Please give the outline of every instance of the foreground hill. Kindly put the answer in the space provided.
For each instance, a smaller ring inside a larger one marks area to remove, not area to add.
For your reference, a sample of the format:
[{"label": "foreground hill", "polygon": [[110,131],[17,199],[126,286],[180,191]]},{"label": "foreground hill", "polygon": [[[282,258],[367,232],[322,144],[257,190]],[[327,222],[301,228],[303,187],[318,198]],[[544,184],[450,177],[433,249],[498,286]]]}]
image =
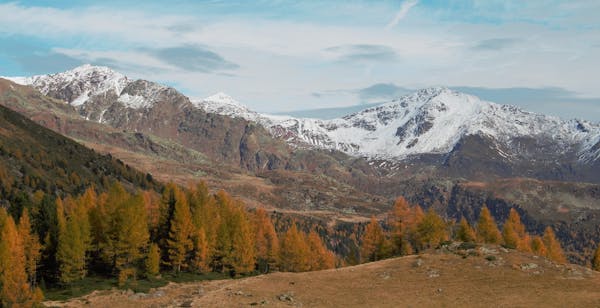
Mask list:
[{"label": "foreground hill", "polygon": [[555,264],[543,258],[493,246],[487,246],[470,249],[460,249],[455,245],[417,256],[409,256],[338,269],[303,273],[277,273],[235,280],[226,280],[184,284],[170,284],[165,287],[152,290],[148,293],[134,293],[130,291],[98,291],[84,297],[73,299],[65,303],[47,301],[46,306],[77,307],[83,305],[94,307],[148,307],[152,306],[219,307],[261,306],[270,307],[300,306],[305,307],[421,307],[460,306],[479,307],[502,306],[519,307],[525,306],[564,307],[568,306],[591,307],[600,305],[600,275],[596,272],[574,265]]}]

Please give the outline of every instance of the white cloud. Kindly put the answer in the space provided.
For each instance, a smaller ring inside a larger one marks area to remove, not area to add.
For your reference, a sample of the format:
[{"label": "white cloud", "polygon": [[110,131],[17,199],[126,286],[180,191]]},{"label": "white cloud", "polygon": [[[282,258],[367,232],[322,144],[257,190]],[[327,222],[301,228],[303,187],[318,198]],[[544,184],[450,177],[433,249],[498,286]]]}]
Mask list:
[{"label": "white cloud", "polygon": [[[418,1],[404,1],[388,27],[393,27],[403,20],[403,26],[390,31],[382,31],[380,23],[349,23],[263,19],[252,16],[209,18],[186,14],[170,14],[125,7],[118,10],[103,7],[63,9],[29,7],[14,3],[0,4],[0,35],[30,37],[51,42],[53,51],[82,61],[109,64],[132,77],[176,83],[188,94],[201,97],[220,91],[227,92],[253,108],[274,111],[350,105],[357,103],[359,98],[347,95],[331,95],[317,100],[311,93],[337,89],[356,89],[379,83],[393,83],[411,88],[437,85],[495,87],[562,87],[587,96],[600,96],[600,90],[597,86],[600,57],[590,42],[598,42],[598,30],[574,31],[548,28],[542,24],[520,23],[492,24],[446,23],[430,18],[405,18]],[[202,46],[239,67],[231,70],[232,76],[220,74],[187,71],[148,51],[182,46]],[[422,14],[420,7],[410,14]],[[356,11],[357,20],[362,12],[359,7]],[[508,44],[507,37],[519,43]],[[380,61],[366,61],[367,56]]]},{"label": "white cloud", "polygon": [[393,19],[386,25],[386,29],[390,29],[396,26],[401,20],[405,18],[408,13],[418,2],[418,0],[407,0],[402,3],[400,8]]}]

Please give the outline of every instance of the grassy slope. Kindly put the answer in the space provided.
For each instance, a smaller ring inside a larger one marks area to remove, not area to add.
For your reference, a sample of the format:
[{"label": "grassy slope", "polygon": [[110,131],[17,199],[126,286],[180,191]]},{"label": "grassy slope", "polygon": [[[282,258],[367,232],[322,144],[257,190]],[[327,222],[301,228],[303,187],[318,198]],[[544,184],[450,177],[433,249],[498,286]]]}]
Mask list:
[{"label": "grassy slope", "polygon": [[224,280],[183,284],[172,284],[143,294],[121,291],[100,292],[65,303],[53,302],[47,305],[74,307],[86,303],[92,307],[133,307],[171,305],[186,305],[208,307],[233,307],[255,305],[274,307],[302,306],[307,307],[442,307],[446,306],[459,307],[467,306],[472,307],[507,306],[512,307],[535,306],[562,307],[571,306],[588,307],[600,305],[600,274],[575,265],[556,264],[539,257],[514,251],[509,251],[496,247],[488,246],[475,250],[471,256],[464,258],[456,251],[434,251],[418,256],[409,256],[339,269],[305,273],[278,273],[235,280]]}]

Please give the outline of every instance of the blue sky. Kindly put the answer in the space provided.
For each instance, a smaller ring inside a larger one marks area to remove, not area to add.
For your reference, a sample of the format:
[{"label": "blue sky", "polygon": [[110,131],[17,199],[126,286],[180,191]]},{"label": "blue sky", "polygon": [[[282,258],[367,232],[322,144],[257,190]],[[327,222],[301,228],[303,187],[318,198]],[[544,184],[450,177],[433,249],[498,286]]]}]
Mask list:
[{"label": "blue sky", "polygon": [[172,85],[192,97],[204,97],[220,91],[226,92],[255,110],[273,112],[307,109],[342,107],[382,101],[414,89],[432,86],[449,86],[493,101],[518,105],[532,111],[548,113],[566,118],[577,117],[600,122],[600,34],[600,1],[498,1],[490,0],[456,1],[413,0],[399,1],[297,1],[275,0],[240,1],[149,1],[140,2],[112,1],[47,1],[0,2],[0,75],[11,76],[52,73],[66,70],[85,63],[108,66],[134,78],[144,78]]}]

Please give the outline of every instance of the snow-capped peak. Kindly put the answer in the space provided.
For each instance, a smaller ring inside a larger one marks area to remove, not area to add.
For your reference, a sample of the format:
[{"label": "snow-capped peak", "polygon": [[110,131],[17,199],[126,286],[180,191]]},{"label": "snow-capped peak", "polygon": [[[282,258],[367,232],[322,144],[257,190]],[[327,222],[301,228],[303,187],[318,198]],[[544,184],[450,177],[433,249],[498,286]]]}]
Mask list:
[{"label": "snow-capped peak", "polygon": [[229,95],[223,92],[219,92],[200,100],[192,100],[192,103],[197,107],[209,113],[214,113],[224,115],[235,118],[242,118],[251,121],[257,121],[260,116],[259,114],[251,110],[237,101]]},{"label": "snow-capped peak", "polygon": [[224,105],[231,105],[246,108],[246,107],[241,104],[228,94],[221,92],[217,93],[205,98],[204,99],[203,101],[211,103],[219,104]]},{"label": "snow-capped peak", "polygon": [[412,155],[427,154],[445,154],[450,152],[465,135],[479,135],[495,140],[500,148],[507,149],[514,147],[513,140],[522,137],[540,140],[551,140],[557,145],[557,151],[566,151],[575,148],[583,159],[594,159],[600,155],[600,150],[589,152],[600,140],[600,126],[579,121],[563,121],[558,118],[523,111],[514,106],[502,105],[484,101],[474,96],[462,93],[443,87],[434,87],[420,90],[392,101],[332,120],[305,119],[282,116],[264,115],[251,111],[227,95],[220,93],[205,99],[196,105],[210,112],[257,122],[269,129],[272,134],[294,144],[303,144],[328,149],[336,149],[352,155],[380,158],[401,159]]},{"label": "snow-capped peak", "polygon": [[85,64],[70,70],[59,73],[47,75],[40,75],[29,77],[15,77],[11,78],[14,82],[26,85],[31,85],[46,95],[52,93],[57,94],[60,92],[59,98],[74,106],[80,106],[87,102],[90,97],[106,93],[114,93],[114,95],[119,96],[121,92],[127,85],[130,81],[127,77],[107,67],[101,66],[94,66],[89,64]]}]

